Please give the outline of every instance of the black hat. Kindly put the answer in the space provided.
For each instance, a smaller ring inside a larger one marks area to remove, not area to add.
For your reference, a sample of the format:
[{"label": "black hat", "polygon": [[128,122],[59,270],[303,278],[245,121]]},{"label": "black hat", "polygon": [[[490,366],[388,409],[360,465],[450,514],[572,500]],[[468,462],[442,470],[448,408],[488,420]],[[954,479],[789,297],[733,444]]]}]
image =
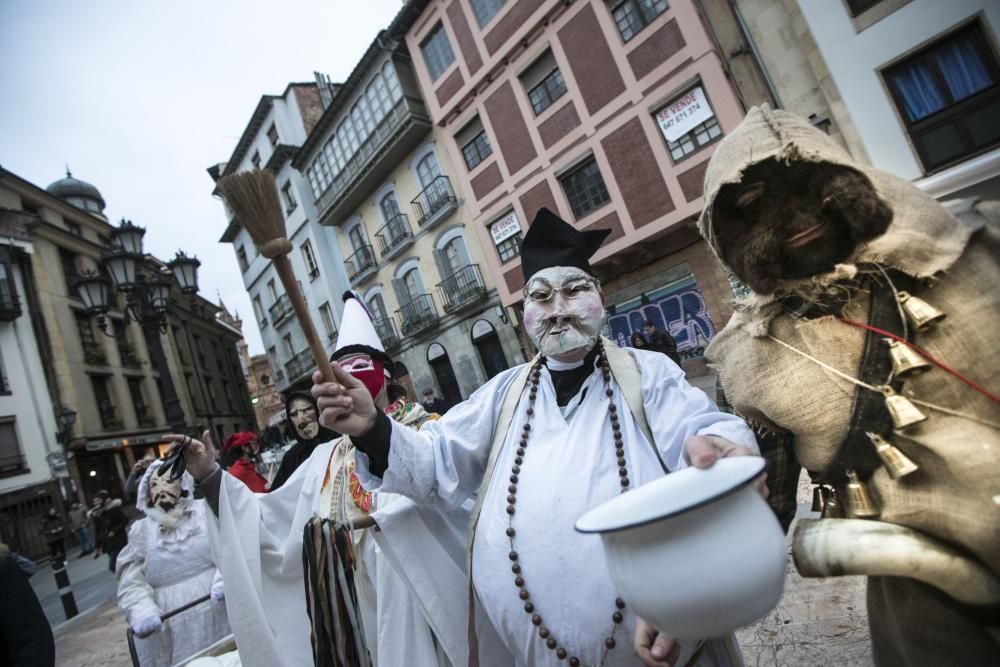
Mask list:
[{"label": "black hat", "polygon": [[577,267],[591,275],[592,271],[588,259],[594,255],[612,230],[604,229],[579,231],[548,209],[543,207],[538,212],[525,235],[521,249],[522,270],[525,282],[539,270],[556,266]]}]

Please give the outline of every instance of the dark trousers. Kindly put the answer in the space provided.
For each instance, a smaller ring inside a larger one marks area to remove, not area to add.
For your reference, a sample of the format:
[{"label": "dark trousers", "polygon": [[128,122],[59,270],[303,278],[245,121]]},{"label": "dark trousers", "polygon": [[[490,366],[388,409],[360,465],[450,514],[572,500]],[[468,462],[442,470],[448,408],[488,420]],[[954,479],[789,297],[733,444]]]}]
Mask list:
[{"label": "dark trousers", "polygon": [[65,542],[62,538],[48,543],[53,563],[61,562],[65,560]]},{"label": "dark trousers", "polygon": [[[1000,665],[1000,626],[989,627],[979,618],[973,618],[953,600],[935,588],[912,579],[899,577],[868,577],[867,604],[874,662],[880,667],[900,667],[958,665],[965,667],[994,666]],[[996,623],[994,613],[992,623]]]}]

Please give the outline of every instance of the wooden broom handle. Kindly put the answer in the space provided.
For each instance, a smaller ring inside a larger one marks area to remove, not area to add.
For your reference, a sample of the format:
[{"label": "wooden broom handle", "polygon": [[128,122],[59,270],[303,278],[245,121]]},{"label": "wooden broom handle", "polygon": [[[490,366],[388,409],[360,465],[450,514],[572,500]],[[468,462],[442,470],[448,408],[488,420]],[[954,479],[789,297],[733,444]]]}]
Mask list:
[{"label": "wooden broom handle", "polygon": [[272,262],[283,286],[291,302],[294,311],[318,368],[321,372],[325,382],[337,382],[330,365],[325,350],[314,325],[296,279],[288,255],[281,254],[272,258]]}]

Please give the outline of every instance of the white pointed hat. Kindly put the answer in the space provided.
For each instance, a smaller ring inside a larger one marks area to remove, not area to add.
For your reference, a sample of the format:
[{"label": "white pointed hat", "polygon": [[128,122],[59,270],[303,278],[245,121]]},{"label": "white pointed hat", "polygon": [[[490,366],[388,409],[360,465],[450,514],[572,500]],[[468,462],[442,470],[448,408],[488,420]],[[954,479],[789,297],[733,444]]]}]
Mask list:
[{"label": "white pointed hat", "polygon": [[363,353],[391,364],[391,359],[385,352],[384,347],[375,328],[369,311],[359,295],[352,291],[348,291],[343,294],[344,306],[337,341],[336,348],[331,360],[340,358],[350,354]]}]

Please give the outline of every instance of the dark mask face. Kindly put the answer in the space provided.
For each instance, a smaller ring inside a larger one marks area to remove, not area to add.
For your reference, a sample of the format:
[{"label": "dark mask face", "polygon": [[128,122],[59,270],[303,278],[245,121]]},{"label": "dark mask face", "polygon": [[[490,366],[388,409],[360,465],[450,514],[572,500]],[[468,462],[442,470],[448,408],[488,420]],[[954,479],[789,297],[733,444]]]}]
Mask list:
[{"label": "dark mask face", "polygon": [[294,431],[300,440],[310,440],[314,439],[318,436],[320,427],[318,420],[318,414],[316,406],[308,400],[304,398],[294,398],[288,403],[287,416]]},{"label": "dark mask face", "polygon": [[779,280],[802,279],[828,272],[851,255],[857,245],[882,235],[892,221],[892,208],[878,196],[868,178],[852,169],[826,163],[796,162],[789,165],[770,158],[745,170],[740,184],[725,185],[714,202],[713,223],[720,254],[741,280],[758,293],[769,294],[775,290]]}]

